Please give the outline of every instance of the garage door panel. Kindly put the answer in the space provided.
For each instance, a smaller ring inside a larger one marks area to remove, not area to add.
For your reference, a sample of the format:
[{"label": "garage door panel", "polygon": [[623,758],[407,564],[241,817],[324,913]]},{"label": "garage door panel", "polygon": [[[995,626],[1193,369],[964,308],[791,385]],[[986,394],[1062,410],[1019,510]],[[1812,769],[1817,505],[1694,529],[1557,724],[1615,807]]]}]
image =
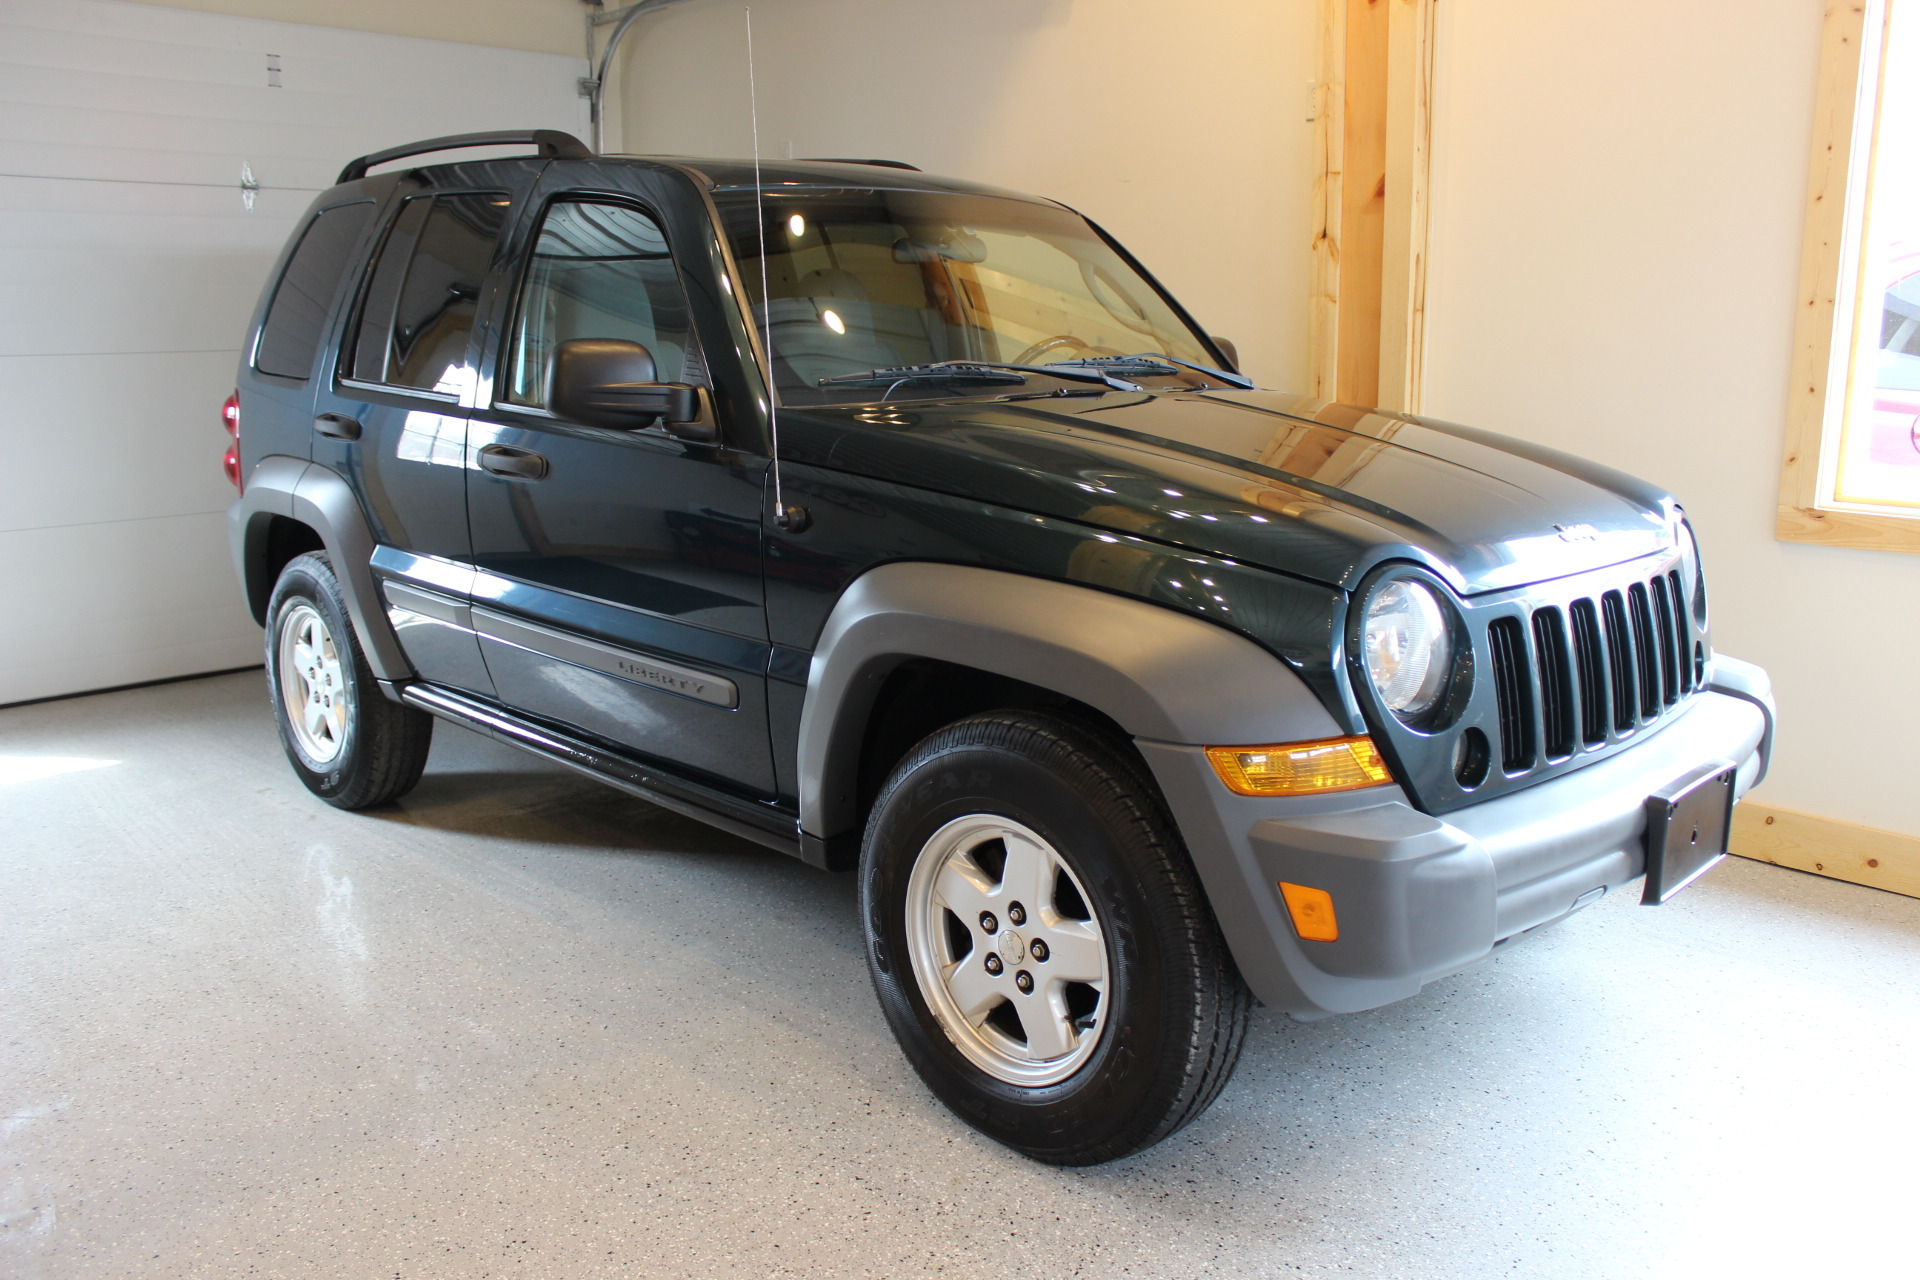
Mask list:
[{"label": "garage door panel", "polygon": [[0,533],[0,598],[25,605],[58,603],[62,626],[49,627],[40,608],[0,609],[0,703],[260,662],[261,633],[245,610],[228,554],[223,514],[184,517]]},{"label": "garage door panel", "polygon": [[0,243],[35,246],[35,252],[0,255],[0,350],[13,355],[237,349],[267,273],[313,193],[261,192],[251,215],[243,208],[239,192],[187,187],[144,187],[121,183],[0,179]]},{"label": "garage door panel", "polygon": [[[0,335],[0,444],[14,461],[0,491],[0,702],[257,662],[259,634],[242,609],[225,543],[224,510],[233,493],[220,474],[219,404],[232,387],[238,347],[268,271],[301,214],[349,158],[409,139],[490,129],[549,128],[581,133],[586,121],[575,87],[583,59],[256,20],[108,0],[6,0],[0,7],[0,175]],[[244,162],[261,186],[248,210],[238,187]],[[268,87],[266,54],[278,54],[281,87]]]},{"label": "garage door panel", "polygon": [[233,388],[236,351],[186,355],[94,355],[0,359],[0,400],[9,410],[0,421],[0,444],[15,480],[8,482],[0,509],[0,531],[223,512],[235,495],[219,466],[227,439],[219,417],[220,405]]}]

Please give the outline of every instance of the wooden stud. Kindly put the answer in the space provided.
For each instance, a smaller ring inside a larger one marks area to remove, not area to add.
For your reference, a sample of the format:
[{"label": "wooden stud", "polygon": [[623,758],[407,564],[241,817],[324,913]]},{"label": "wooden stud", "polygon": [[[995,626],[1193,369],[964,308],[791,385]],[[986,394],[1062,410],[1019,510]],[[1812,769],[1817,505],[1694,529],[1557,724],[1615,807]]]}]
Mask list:
[{"label": "wooden stud", "polygon": [[1803,813],[1744,802],[1735,807],[1730,841],[1731,851],[1739,856],[1920,898],[1920,837],[1863,827]]},{"label": "wooden stud", "polygon": [[1320,71],[1316,97],[1316,157],[1310,355],[1313,394],[1324,400],[1410,411],[1418,408],[1423,349],[1432,83],[1434,0],[1320,0]]},{"label": "wooden stud", "polygon": [[1423,365],[1432,106],[1434,5],[1431,0],[1389,0],[1384,213],[1377,407],[1416,414],[1419,410]]},{"label": "wooden stud", "polygon": [[1338,333],[1341,292],[1341,217],[1344,173],[1346,0],[1320,0],[1318,78],[1315,88],[1315,174],[1313,186],[1313,227],[1309,314],[1311,394],[1328,402],[1338,399]]}]

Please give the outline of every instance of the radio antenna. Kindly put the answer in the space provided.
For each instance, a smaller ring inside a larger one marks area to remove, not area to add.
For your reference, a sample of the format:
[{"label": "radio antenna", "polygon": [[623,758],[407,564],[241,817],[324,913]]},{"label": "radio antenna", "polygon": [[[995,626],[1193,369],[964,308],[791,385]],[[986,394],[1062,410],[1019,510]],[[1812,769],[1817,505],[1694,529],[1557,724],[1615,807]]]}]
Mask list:
[{"label": "radio antenna", "polygon": [[784,502],[780,459],[777,398],[772,346],[772,320],[770,304],[770,263],[767,255],[766,228],[761,171],[761,151],[757,111],[757,89],[750,5],[744,8],[750,100],[756,221],[760,264],[763,326],[761,332],[767,364],[764,380],[766,391],[775,524],[783,530],[799,533],[807,521],[806,513],[800,508],[789,509]]}]

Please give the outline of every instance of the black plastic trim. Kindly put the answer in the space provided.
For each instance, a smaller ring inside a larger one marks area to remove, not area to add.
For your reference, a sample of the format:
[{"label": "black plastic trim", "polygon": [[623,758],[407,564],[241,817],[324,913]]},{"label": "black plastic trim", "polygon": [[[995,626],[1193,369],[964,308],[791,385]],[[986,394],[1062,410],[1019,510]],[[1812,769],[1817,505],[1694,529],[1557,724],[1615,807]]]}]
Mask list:
[{"label": "black plastic trim", "polygon": [[503,743],[567,766],[625,792],[791,856],[804,857],[795,816],[702,785],[585,738],[523,717],[486,701],[434,685],[413,682],[400,689],[403,702],[488,735]]},{"label": "black plastic trim", "polygon": [[537,145],[542,159],[591,159],[594,155],[591,149],[573,135],[553,130],[537,129],[482,132],[438,137],[401,145],[356,158],[343,168],[335,181],[338,185],[363,179],[371,167],[406,157],[448,150],[520,144]]}]

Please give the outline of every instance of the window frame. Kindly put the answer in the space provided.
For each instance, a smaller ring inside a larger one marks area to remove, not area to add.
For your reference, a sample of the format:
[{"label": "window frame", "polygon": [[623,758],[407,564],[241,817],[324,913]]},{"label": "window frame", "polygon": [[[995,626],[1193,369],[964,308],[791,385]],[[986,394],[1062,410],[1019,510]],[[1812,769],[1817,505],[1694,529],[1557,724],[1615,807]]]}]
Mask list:
[{"label": "window frame", "polygon": [[1776,533],[1777,540],[1920,554],[1920,512],[1901,514],[1836,498],[1836,461],[1855,349],[1858,302],[1865,259],[1864,237],[1874,139],[1878,120],[1886,38],[1892,8],[1887,0],[1860,0],[1826,6],[1808,188]]},{"label": "window frame", "polygon": [[[693,312],[691,291],[687,285],[687,274],[669,222],[663,211],[648,201],[628,193],[586,188],[569,188],[549,193],[528,215],[526,236],[503,288],[504,306],[497,314],[501,317],[487,340],[493,371],[487,393],[488,409],[562,421],[547,405],[528,405],[507,398],[503,390],[509,379],[509,370],[522,307],[530,281],[539,240],[554,209],[565,204],[595,204],[626,207],[652,220],[666,244],[668,260],[688,306],[688,348],[705,374],[705,381],[688,381],[682,369],[683,382],[711,394],[714,378]],[[665,430],[662,423],[655,422],[651,429]]]},{"label": "window frame", "polygon": [[[469,330],[467,344],[470,359],[474,355],[485,322],[484,305],[487,281],[499,270],[520,198],[513,190],[493,187],[460,187],[400,193],[391,205],[376,215],[375,237],[372,249],[360,263],[352,301],[334,348],[334,383],[337,391],[368,392],[452,405],[465,405],[471,392],[456,394],[354,377],[361,331],[374,280],[390,242],[410,202],[421,201],[431,203],[443,198],[475,195],[507,197],[510,205],[483,277],[473,325]],[[408,251],[407,272],[412,270],[412,256],[419,246],[415,243]],[[406,277],[403,272],[400,285],[403,289]]]}]

